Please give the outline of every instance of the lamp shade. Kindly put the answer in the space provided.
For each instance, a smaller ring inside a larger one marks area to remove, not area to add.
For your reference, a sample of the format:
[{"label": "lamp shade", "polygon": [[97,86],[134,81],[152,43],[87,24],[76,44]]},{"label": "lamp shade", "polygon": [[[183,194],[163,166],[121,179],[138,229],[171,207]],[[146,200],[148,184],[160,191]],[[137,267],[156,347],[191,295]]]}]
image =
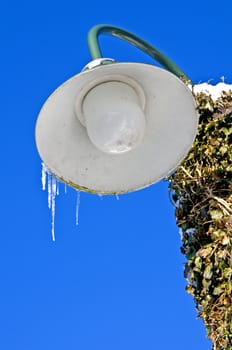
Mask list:
[{"label": "lamp shade", "polygon": [[[106,65],[102,65],[85,71],[73,77],[60,86],[48,99],[40,111],[36,126],[36,142],[39,153],[46,167],[60,180],[71,186],[81,190],[94,193],[105,194],[125,193],[146,187],[158,181],[174,170],[187,154],[193,142],[197,132],[198,118],[194,99],[190,90],[181,80],[171,73],[156,66],[139,63],[114,63]],[[108,130],[113,134],[114,121],[117,128],[115,143],[121,140],[116,137],[119,133],[125,144],[130,143],[133,135],[139,134],[134,145],[125,152],[118,152],[104,151],[105,143],[104,138]],[[94,133],[94,124],[99,129],[96,139],[104,142],[104,146],[97,147],[91,138]],[[125,103],[127,110],[124,118],[118,118],[116,123],[115,119],[119,113],[123,113],[121,108]],[[105,91],[102,101],[99,91]],[[139,127],[143,128],[142,133],[137,132]],[[110,88],[117,93],[109,94]],[[91,119],[91,130],[87,129]],[[101,132],[104,136],[101,140]]]}]

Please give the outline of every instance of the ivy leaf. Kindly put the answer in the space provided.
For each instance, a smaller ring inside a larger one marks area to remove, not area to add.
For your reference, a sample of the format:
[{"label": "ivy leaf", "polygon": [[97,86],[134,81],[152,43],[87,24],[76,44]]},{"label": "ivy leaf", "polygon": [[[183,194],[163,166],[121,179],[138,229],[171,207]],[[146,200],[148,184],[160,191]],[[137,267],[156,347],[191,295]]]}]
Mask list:
[{"label": "ivy leaf", "polygon": [[223,212],[219,209],[211,209],[209,212],[211,216],[212,220],[220,220],[223,216]]},{"label": "ivy leaf", "polygon": [[219,286],[217,287],[215,287],[213,291],[213,295],[221,295],[219,294],[223,293],[224,290]]},{"label": "ivy leaf", "polygon": [[213,274],[212,265],[212,263],[208,264],[210,265],[207,265],[204,271],[203,277],[207,280],[210,280]]},{"label": "ivy leaf", "polygon": [[219,151],[223,156],[227,151],[227,147],[225,146],[221,146],[219,150]]},{"label": "ivy leaf", "polygon": [[210,286],[211,284],[211,280],[208,280],[203,278],[202,282],[204,290],[203,290],[205,294],[206,292]]},{"label": "ivy leaf", "polygon": [[212,247],[204,247],[206,248],[202,248],[197,252],[197,256],[200,257],[205,258],[210,255],[213,249]]},{"label": "ivy leaf", "polygon": [[231,279],[232,275],[232,268],[228,267],[229,268],[225,268],[223,272],[223,276],[227,279]]},{"label": "ivy leaf", "polygon": [[186,291],[186,292],[193,295],[194,296],[195,289],[191,286],[189,284],[188,287],[187,285],[185,289]]},{"label": "ivy leaf", "polygon": [[225,245],[229,244],[230,240],[228,236],[224,236],[221,241],[222,246],[223,245]]},{"label": "ivy leaf", "polygon": [[230,134],[231,132],[232,134],[232,128],[227,128],[223,127],[223,129],[222,127],[220,131],[222,131],[226,136]]}]

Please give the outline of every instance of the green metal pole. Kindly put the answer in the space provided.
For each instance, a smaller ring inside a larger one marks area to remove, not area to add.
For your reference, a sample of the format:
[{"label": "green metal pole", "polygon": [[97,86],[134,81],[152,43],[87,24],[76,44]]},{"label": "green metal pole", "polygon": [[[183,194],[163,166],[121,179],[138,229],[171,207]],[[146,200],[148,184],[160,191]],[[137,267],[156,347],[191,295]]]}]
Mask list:
[{"label": "green metal pole", "polygon": [[98,38],[100,34],[107,34],[121,39],[128,42],[134,46],[140,49],[157,61],[166,69],[174,74],[178,77],[190,82],[192,85],[193,83],[189,77],[173,62],[153,46],[141,38],[123,29],[109,25],[105,24],[95,25],[89,32],[88,35],[88,45],[90,54],[93,59],[101,58],[102,54],[99,43]]}]

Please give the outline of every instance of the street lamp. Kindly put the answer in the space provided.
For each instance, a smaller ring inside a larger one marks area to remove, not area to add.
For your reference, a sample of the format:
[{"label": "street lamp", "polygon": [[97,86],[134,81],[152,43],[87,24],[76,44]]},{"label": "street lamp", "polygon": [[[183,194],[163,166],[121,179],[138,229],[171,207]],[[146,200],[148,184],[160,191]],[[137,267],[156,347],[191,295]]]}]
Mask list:
[{"label": "street lamp", "polygon": [[[194,98],[189,88],[180,78],[191,83],[190,79],[172,62],[154,47],[142,39],[122,29],[108,25],[98,25],[91,29],[88,36],[88,45],[92,60],[82,71],[58,87],[48,99],[40,111],[36,126],[36,142],[39,153],[44,163],[51,173],[59,180],[79,190],[93,193],[106,194],[117,194],[129,192],[146,187],[158,181],[174,170],[187,154],[196,136],[198,120]],[[158,61],[165,69],[155,66],[141,63],[125,62],[120,63],[108,58],[102,58],[98,40],[99,34],[109,34],[124,40],[139,48]]]}]

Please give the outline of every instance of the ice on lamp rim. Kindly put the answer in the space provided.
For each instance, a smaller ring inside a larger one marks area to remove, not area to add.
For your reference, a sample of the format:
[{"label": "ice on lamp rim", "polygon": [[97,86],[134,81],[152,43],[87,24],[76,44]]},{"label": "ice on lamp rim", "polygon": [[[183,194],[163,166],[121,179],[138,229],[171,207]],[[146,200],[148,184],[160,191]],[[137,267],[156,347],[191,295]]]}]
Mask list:
[{"label": "ice on lamp rim", "polygon": [[[59,194],[59,182],[56,178],[49,170],[43,162],[42,163],[42,168],[41,177],[42,189],[44,192],[47,188],[48,202],[48,207],[51,211],[51,228],[52,240],[55,241],[55,218],[56,202],[56,198]],[[79,223],[79,219],[80,199],[81,191],[77,190],[76,191],[77,194],[76,199],[76,225],[80,224]],[[64,184],[64,189],[65,195],[67,192],[67,186],[68,185]]]}]

